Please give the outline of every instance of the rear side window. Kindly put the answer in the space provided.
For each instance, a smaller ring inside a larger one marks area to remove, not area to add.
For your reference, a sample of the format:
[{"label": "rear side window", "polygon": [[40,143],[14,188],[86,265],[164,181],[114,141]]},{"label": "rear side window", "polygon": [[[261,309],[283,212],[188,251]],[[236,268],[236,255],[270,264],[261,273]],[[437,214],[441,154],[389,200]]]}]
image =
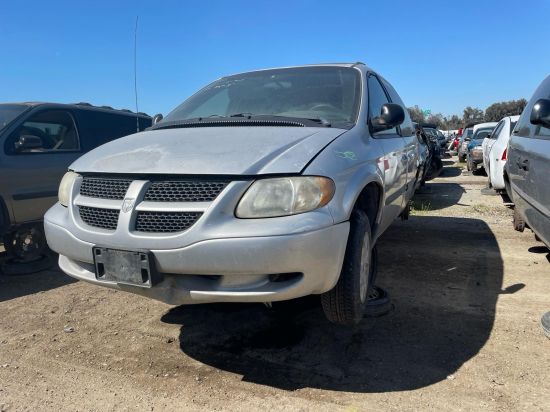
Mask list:
[{"label": "rear side window", "polygon": [[[95,110],[86,110],[82,109],[75,112],[79,126],[83,149],[87,151],[110,141],[135,133],[137,129],[136,116],[123,113],[114,113]],[[147,127],[151,126],[151,118],[139,117],[139,127],[141,131]]]},{"label": "rear side window", "polygon": [[78,132],[73,117],[68,111],[60,110],[44,110],[31,116],[20,126],[12,133],[7,141],[6,151],[11,154],[47,153],[50,152],[72,152],[80,150],[80,145]]},{"label": "rear side window", "polygon": [[[380,115],[381,111],[382,105],[390,102],[385,92],[377,78],[373,75],[369,75],[368,80],[369,111],[369,119]],[[397,134],[397,129],[393,128],[376,133],[376,136],[393,135]]]},{"label": "rear side window", "polygon": [[494,130],[488,137],[492,139],[497,139],[504,126],[505,122],[501,120],[497,125]]}]

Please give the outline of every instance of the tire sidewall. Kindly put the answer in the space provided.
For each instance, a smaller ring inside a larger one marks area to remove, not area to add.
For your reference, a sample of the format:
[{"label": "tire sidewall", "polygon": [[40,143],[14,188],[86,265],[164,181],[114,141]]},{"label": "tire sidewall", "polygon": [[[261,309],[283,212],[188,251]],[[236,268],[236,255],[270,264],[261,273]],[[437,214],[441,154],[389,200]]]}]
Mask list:
[{"label": "tire sidewall", "polygon": [[[363,251],[365,247],[365,243],[368,242],[369,253],[365,256],[369,261],[369,269],[372,262],[372,240],[370,223],[365,212],[361,210],[357,210],[353,212],[351,220],[351,228],[346,251],[346,255],[341,276],[347,277],[347,279],[353,292],[351,296],[354,316],[356,323],[362,318],[366,308],[367,298],[363,301],[361,299],[361,281],[363,257]],[[369,273],[366,274],[367,289],[367,297],[368,296],[369,283],[370,279]]]}]

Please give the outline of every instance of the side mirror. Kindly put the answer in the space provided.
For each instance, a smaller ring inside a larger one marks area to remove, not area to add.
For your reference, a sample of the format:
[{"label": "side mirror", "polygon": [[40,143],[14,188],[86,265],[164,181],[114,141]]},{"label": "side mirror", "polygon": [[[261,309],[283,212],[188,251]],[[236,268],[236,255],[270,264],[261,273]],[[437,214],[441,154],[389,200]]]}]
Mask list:
[{"label": "side mirror", "polygon": [[380,116],[375,117],[371,119],[371,132],[375,133],[393,128],[403,123],[405,119],[405,115],[404,110],[400,105],[392,103],[387,103],[382,105],[381,110]]},{"label": "side mirror", "polygon": [[540,125],[544,127],[550,128],[550,99],[539,99],[534,105],[530,115],[530,120],[531,124],[536,125]]},{"label": "side mirror", "polygon": [[26,151],[34,149],[38,149],[43,147],[43,143],[41,138],[37,136],[31,135],[23,135],[16,141],[14,145],[16,152]]},{"label": "side mirror", "polygon": [[466,137],[465,139],[464,137],[464,141],[471,141],[471,138],[470,137]]},{"label": "side mirror", "polygon": [[163,119],[163,115],[159,113],[157,114],[155,114],[152,119],[152,124],[154,125],[158,123]]}]

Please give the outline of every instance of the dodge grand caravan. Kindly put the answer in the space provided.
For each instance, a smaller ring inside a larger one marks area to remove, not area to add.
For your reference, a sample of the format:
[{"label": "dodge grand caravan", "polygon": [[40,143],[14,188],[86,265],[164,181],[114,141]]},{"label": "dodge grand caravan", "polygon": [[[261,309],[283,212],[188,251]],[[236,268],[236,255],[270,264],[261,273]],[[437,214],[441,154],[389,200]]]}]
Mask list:
[{"label": "dodge grand caravan", "polygon": [[46,213],[45,226],[49,246],[60,254],[59,265],[67,274],[92,283],[131,292],[173,304],[216,302],[272,302],[320,293],[324,311],[330,321],[347,325],[361,320],[374,273],[373,248],[378,238],[399,215],[405,215],[415,187],[418,162],[418,145],[407,110],[392,85],[362,63],[319,65],[263,70],[220,78],[189,98],[149,130],[105,144],[74,162],[60,184],[59,202]]}]

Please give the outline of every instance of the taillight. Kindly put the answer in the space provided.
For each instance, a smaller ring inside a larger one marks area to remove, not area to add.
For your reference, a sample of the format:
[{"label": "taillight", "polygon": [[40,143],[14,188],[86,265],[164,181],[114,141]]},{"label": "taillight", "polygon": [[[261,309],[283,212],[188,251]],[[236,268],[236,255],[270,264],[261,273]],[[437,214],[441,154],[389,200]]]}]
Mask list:
[{"label": "taillight", "polygon": [[503,160],[503,161],[507,159],[507,148],[505,148],[504,152],[503,152],[501,160]]}]

